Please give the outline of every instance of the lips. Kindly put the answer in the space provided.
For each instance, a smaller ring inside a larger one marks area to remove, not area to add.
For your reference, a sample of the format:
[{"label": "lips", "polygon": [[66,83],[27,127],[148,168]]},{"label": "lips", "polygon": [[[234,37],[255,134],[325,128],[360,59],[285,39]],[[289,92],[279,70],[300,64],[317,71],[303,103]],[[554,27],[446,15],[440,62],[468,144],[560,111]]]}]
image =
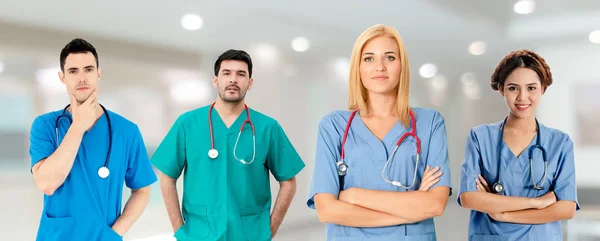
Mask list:
[{"label": "lips", "polygon": [[520,111],[525,111],[532,105],[530,104],[515,104],[516,108]]},{"label": "lips", "polygon": [[236,86],[229,86],[224,90],[229,91],[237,91],[240,89]]},{"label": "lips", "polygon": [[376,76],[371,79],[381,80],[384,80],[390,78],[386,76]]},{"label": "lips", "polygon": [[80,87],[76,88],[76,90],[81,91],[82,90],[86,90],[90,88],[87,87]]}]

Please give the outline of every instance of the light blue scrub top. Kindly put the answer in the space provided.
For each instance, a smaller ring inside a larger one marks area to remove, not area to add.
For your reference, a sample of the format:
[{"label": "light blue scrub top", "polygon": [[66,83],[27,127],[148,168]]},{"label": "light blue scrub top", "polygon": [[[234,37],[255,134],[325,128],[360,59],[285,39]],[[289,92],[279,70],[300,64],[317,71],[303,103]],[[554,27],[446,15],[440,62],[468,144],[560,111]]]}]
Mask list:
[{"label": "light blue scrub top", "polygon": [[[37,235],[37,241],[114,241],[123,239],[110,228],[121,214],[123,185],[131,189],[139,189],[150,185],[157,180],[156,176],[153,170],[140,132],[136,124],[113,112],[107,110],[112,124],[113,143],[108,167],[111,174],[105,179],[98,177],[98,169],[104,165],[108,151],[108,122],[104,113],[89,131],[85,132],[71,171],[62,185],[50,196],[44,195],[44,206]],[[37,117],[33,122],[30,134],[30,147],[31,167],[41,160],[53,154],[64,137],[70,125],[68,118],[62,117],[59,123],[59,142],[57,143],[55,131],[55,123],[62,110],[48,113]],[[71,113],[65,112],[72,118]]]},{"label": "light blue scrub top", "polygon": [[[541,144],[547,151],[547,172],[543,190],[538,190],[530,187],[532,183],[530,173],[529,150],[537,141],[537,134],[519,157],[516,157],[504,142],[500,145],[502,158],[501,163],[500,177],[505,190],[502,195],[534,198],[544,195],[552,187],[558,200],[569,200],[577,202],[577,195],[574,160],[573,143],[567,134],[555,129],[549,128],[539,123]],[[490,186],[496,181],[498,165],[498,149],[500,138],[502,121],[491,124],[485,124],[472,128],[466,142],[465,156],[461,168],[461,172],[458,202],[461,207],[460,195],[464,192],[477,191],[475,180],[480,173]],[[486,213],[471,210],[468,237],[468,241],[497,241],[537,240],[544,241],[562,240],[562,234],[560,221],[538,225],[506,223],[493,220]],[[533,154],[533,174],[536,185],[540,185],[543,176],[544,164],[541,150],[537,149]],[[579,203],[576,208],[579,210]]]},{"label": "light blue scrub top", "polygon": [[[399,122],[389,131],[381,141],[369,130],[357,112],[352,122],[344,148],[345,152],[345,161],[348,166],[348,170],[345,179],[344,189],[355,187],[366,189],[403,192],[408,191],[400,187],[396,187],[384,181],[381,176],[382,170],[384,165],[399,139],[403,134],[412,130],[410,127],[406,128]],[[319,123],[315,163],[310,191],[307,203],[309,208],[315,209],[314,196],[318,193],[329,193],[338,196],[340,184],[335,163],[340,159],[341,142],[351,111],[335,111],[325,116]],[[439,182],[431,187],[444,186],[451,187],[451,179],[448,156],[445,123],[441,114],[435,110],[420,108],[412,108],[415,114],[417,129],[417,135],[421,140],[421,153],[415,185],[409,191],[417,190],[420,185],[421,178],[427,165],[434,167],[439,166],[443,173]],[[431,218],[417,223],[385,227],[371,228],[348,227],[330,223],[326,224],[327,241],[357,241],[361,240],[378,241],[432,241],[436,240],[434,220]],[[409,186],[413,179],[417,149],[415,139],[407,137],[402,143],[386,170],[386,179],[391,180],[399,180],[404,186]]]}]

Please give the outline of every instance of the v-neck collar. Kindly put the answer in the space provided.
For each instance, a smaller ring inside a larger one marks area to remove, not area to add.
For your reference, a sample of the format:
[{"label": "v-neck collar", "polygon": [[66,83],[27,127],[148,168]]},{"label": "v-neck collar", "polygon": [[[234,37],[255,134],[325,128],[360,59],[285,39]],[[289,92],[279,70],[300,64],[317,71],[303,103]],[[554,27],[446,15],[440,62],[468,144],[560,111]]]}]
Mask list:
[{"label": "v-neck collar", "polygon": [[358,135],[370,146],[373,151],[374,160],[381,159],[376,157],[385,153],[385,158],[383,158],[384,162],[386,160],[396,144],[396,140],[407,130],[398,120],[394,125],[384,136],[383,140],[379,140],[373,133],[366,125],[358,112],[353,120],[351,125],[356,126]]},{"label": "v-neck collar", "polygon": [[505,142],[503,138],[500,138],[501,132],[502,121],[498,123],[496,130],[498,134],[497,137],[500,144],[500,150],[502,158],[507,161],[506,165],[510,167],[509,162],[511,160],[520,160],[524,159],[528,160],[530,158],[529,151],[533,146],[537,144],[538,133],[540,140],[540,145],[544,145],[544,134],[545,130],[542,124],[539,122],[539,132],[536,133],[531,141],[525,149],[521,152],[519,156],[515,155]]},{"label": "v-neck collar", "polygon": [[[85,135],[92,132],[96,132],[97,129],[101,128],[103,128],[98,126],[101,125],[101,122],[108,121],[106,118],[106,115],[111,113],[105,113],[103,110],[102,114],[89,129],[84,132],[84,136]],[[66,116],[67,114],[72,121],[73,119],[73,117],[71,112],[67,109],[65,112]],[[62,109],[59,113],[59,117],[62,113]],[[105,111],[108,112],[108,110]],[[73,124],[72,122],[71,124]]]},{"label": "v-neck collar", "polygon": [[[240,130],[241,125],[246,121],[247,114],[246,113],[246,109],[244,108],[242,112],[241,112],[233,123],[228,127],[226,125],[216,109],[217,108],[213,108],[212,111],[211,115],[214,127],[217,127],[224,131],[228,134],[237,134]],[[248,111],[250,111],[250,108],[248,108]]]}]

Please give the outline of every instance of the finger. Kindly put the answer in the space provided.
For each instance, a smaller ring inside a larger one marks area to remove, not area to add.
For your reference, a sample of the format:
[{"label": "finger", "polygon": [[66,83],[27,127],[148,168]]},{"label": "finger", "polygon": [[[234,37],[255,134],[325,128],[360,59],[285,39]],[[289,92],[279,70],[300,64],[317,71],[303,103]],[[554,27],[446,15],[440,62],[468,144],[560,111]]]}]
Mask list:
[{"label": "finger", "polygon": [[77,106],[77,100],[73,94],[71,94],[70,97],[70,103],[72,108],[76,108]]},{"label": "finger", "polygon": [[91,93],[89,97],[88,95],[88,97],[82,105],[84,104],[87,105],[91,105],[95,98],[94,95],[94,93],[92,93],[92,95]]},{"label": "finger", "polygon": [[479,176],[479,180],[480,179],[482,184],[484,185],[482,186],[488,187],[488,184],[484,178],[480,175]]},{"label": "finger", "polygon": [[478,183],[476,185],[476,189],[481,192],[484,192],[482,189],[481,185]]},{"label": "finger", "polygon": [[427,165],[425,171],[424,172],[424,176],[428,174],[430,169],[430,167],[431,166]]}]

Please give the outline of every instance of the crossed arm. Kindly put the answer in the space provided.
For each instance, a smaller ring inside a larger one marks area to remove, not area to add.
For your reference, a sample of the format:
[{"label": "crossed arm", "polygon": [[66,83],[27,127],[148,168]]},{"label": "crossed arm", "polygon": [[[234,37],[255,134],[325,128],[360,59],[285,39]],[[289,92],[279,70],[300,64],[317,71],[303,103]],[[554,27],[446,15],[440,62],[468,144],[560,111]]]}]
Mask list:
[{"label": "crossed arm", "polygon": [[555,194],[551,191],[537,198],[532,198],[509,196],[499,195],[491,193],[488,184],[480,174],[478,178],[474,180],[477,186],[477,191],[465,192],[460,195],[460,199],[463,207],[486,213],[492,218],[497,221],[524,224],[539,224],[553,222],[566,219],[571,219],[574,215],[576,208],[576,203],[572,201],[557,201]]},{"label": "crossed arm", "polygon": [[438,182],[442,172],[437,172],[440,167],[430,170],[428,166],[423,177],[419,190],[408,192],[402,192],[382,191],[357,188],[351,188],[340,192],[339,198],[332,194],[324,193],[315,194],[314,200],[319,220],[324,223],[332,223],[345,226],[358,227],[375,227],[390,226],[418,222],[432,217],[439,216],[443,213],[450,192],[449,187],[437,187],[430,189],[431,186]]}]

